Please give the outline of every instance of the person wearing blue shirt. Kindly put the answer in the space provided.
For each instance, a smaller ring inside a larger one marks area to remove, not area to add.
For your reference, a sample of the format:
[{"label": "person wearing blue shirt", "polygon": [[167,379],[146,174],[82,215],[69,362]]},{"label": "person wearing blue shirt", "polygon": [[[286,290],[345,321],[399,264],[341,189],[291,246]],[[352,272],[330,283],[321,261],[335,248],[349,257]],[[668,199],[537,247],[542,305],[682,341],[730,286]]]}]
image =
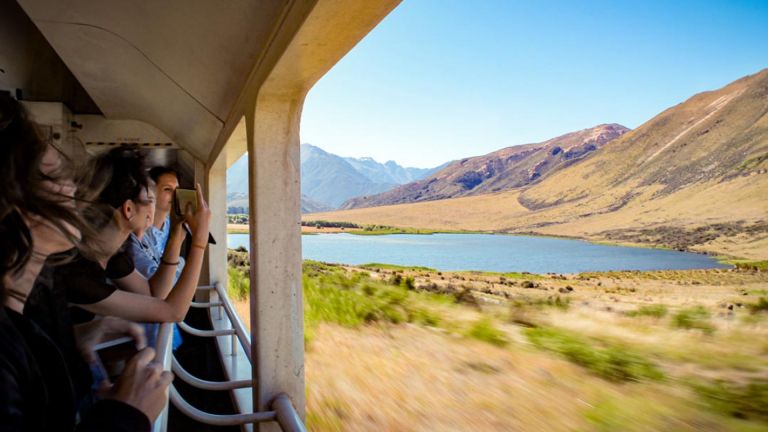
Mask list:
[{"label": "person wearing blue shirt", "polygon": [[153,167],[149,172],[149,176],[156,185],[155,190],[156,198],[154,220],[152,225],[147,230],[145,234],[148,243],[156,250],[163,251],[167,243],[171,229],[170,213],[172,209],[173,205],[174,194],[179,185],[179,174],[173,169],[161,166]]},{"label": "person wearing blue shirt", "polygon": [[[132,258],[136,270],[149,280],[163,262],[163,255],[170,236],[171,228],[170,212],[172,208],[175,189],[179,186],[178,175],[173,169],[159,166],[152,168],[149,172],[150,179],[154,182],[153,212],[154,216],[150,225],[131,233],[126,243],[126,251]],[[149,346],[155,346],[158,327],[158,324],[147,324],[146,330]],[[174,324],[173,343],[173,349],[175,350],[183,343],[178,327]],[[184,267],[185,262],[183,257],[179,257],[173,281],[174,286]]]}]

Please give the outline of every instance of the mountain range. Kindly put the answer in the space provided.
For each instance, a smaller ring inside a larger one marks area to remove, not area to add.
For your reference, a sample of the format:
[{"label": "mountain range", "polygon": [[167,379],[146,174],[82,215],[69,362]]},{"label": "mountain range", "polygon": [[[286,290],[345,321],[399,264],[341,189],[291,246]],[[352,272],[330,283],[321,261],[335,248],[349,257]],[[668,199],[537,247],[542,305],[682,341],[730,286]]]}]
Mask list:
[{"label": "mountain range", "polygon": [[616,124],[606,124],[583,130],[566,134],[540,143],[512,146],[482,156],[467,158],[453,162],[444,168],[424,179],[406,184],[380,194],[353,198],[342,204],[343,209],[435,200],[496,192],[528,185],[549,174],[562,169],[584,158],[630,130],[626,127]]},{"label": "mountain range", "polygon": [[[305,143],[300,147],[301,177],[301,205],[302,213],[308,213],[335,209],[346,200],[360,195],[374,194],[388,190],[401,184],[417,180],[429,175],[445,166],[433,168],[417,168],[403,167],[391,160],[384,163],[380,163],[369,157],[358,158],[342,157],[325,151],[318,147]],[[232,213],[246,213],[248,206],[247,191],[247,158],[245,154],[228,169],[227,178],[227,201]]]},{"label": "mountain range", "polygon": [[[461,229],[568,236],[604,241],[653,245],[759,259],[768,259],[768,68],[758,73],[744,77],[720,89],[697,94],[662,112],[632,131],[625,132],[586,155],[532,179],[536,172],[531,172],[527,184],[521,173],[506,176],[518,180],[506,183],[511,189],[494,192],[494,183],[503,176],[498,173],[486,177],[487,169],[474,168],[480,175],[462,190],[459,171],[451,178],[439,172],[424,180],[397,188],[399,195],[389,193],[368,199],[360,204],[399,202],[404,204],[353,209],[314,216],[327,220],[439,229]],[[449,188],[424,187],[430,181],[444,179],[453,181],[453,192],[439,195]],[[426,192],[428,201],[410,192],[417,189]],[[446,169],[455,169],[456,163]]]}]

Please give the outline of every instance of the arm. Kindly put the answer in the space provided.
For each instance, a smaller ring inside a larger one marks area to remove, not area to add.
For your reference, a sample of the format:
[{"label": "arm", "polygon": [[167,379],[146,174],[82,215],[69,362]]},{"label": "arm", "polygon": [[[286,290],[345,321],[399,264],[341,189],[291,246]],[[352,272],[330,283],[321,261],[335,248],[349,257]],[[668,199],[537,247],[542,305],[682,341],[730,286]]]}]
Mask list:
[{"label": "arm", "polygon": [[151,260],[146,254],[140,252],[141,247],[136,238],[132,235],[126,243],[127,247],[125,252],[120,252],[111,257],[108,262],[106,268],[106,274],[120,289],[138,294],[147,295],[151,295],[150,287],[145,277],[138,271],[137,264],[142,265]]},{"label": "arm", "polygon": [[[185,271],[175,287],[168,296],[164,299],[126,289],[115,290],[112,294],[100,301],[90,304],[78,304],[78,307],[99,315],[112,316],[138,322],[178,322],[183,320],[196,291],[197,282],[202,261],[202,252],[190,251],[190,261],[195,255],[199,255],[199,262],[195,275],[189,273],[195,270],[189,266],[185,267]],[[131,276],[120,279],[122,286]],[[186,272],[188,277],[185,284],[183,279]],[[144,282],[148,286],[146,279],[138,275]]]},{"label": "arm", "polygon": [[148,296],[151,295],[151,288],[148,280],[135,269],[132,273],[125,277],[113,280],[118,287],[122,290],[137,294]]},{"label": "arm", "polygon": [[173,287],[176,274],[177,264],[166,264],[169,263],[178,263],[180,260],[180,252],[181,246],[185,238],[185,232],[183,231],[181,223],[173,223],[171,230],[170,235],[163,254],[161,263],[149,280],[149,283],[152,296],[160,298],[166,298]]}]

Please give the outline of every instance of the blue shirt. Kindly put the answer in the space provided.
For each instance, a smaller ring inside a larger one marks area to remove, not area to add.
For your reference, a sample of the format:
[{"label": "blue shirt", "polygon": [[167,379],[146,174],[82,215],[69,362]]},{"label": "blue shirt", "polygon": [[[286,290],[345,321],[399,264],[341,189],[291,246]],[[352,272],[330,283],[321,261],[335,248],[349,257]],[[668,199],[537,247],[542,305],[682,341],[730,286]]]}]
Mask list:
[{"label": "blue shirt", "polygon": [[[134,262],[135,269],[147,279],[151,278],[156,272],[161,262],[162,258],[170,233],[170,217],[167,217],[160,229],[157,228],[153,225],[145,231],[144,236],[140,240],[135,234],[131,233],[126,244],[126,253],[130,255]],[[148,345],[154,347],[156,343],[156,338],[158,327],[156,324],[149,324],[145,328],[148,340]],[[179,257],[179,263],[176,268],[176,272],[174,276],[173,283],[175,285],[179,278],[185,264],[184,257]],[[174,325],[173,340],[173,350],[175,350],[182,342],[178,327]]]},{"label": "blue shirt", "polygon": [[157,251],[160,251],[161,257],[167,243],[170,233],[170,216],[167,216],[160,228],[156,228],[154,224],[149,227],[145,232],[144,237],[149,245]]},{"label": "blue shirt", "polygon": [[[130,255],[133,260],[135,268],[147,279],[151,278],[156,272],[161,262],[164,250],[153,247],[151,242],[146,235],[140,240],[135,234],[131,233],[126,245],[126,252]],[[179,257],[179,263],[177,266],[175,275],[172,283],[175,285],[184,267],[185,263],[183,257]]]}]

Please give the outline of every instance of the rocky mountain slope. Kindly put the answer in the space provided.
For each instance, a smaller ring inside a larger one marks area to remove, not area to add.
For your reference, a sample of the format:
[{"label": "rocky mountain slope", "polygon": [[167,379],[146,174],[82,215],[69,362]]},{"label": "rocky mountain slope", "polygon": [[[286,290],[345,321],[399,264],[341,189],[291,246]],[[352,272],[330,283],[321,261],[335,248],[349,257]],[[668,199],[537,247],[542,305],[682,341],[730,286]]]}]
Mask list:
[{"label": "rocky mountain slope", "polygon": [[481,156],[468,158],[453,162],[441,170],[422,180],[410,183],[380,194],[354,198],[342,204],[341,208],[353,208],[436,200],[503,191],[528,185],[551,173],[558,171],[582,159],[628,131],[626,127],[616,124],[604,124],[592,128],[570,133],[539,143],[509,147]]},{"label": "rocky mountain slope", "polygon": [[666,110],[602,150],[599,154],[532,187],[521,194],[520,203],[531,209],[538,209],[573,201],[605,201],[609,191],[614,210],[634,199],[659,199],[696,184],[711,182],[725,182],[751,172],[760,173],[768,155],[768,69],[757,74],[740,79],[719,90],[700,93],[680,104]]}]

